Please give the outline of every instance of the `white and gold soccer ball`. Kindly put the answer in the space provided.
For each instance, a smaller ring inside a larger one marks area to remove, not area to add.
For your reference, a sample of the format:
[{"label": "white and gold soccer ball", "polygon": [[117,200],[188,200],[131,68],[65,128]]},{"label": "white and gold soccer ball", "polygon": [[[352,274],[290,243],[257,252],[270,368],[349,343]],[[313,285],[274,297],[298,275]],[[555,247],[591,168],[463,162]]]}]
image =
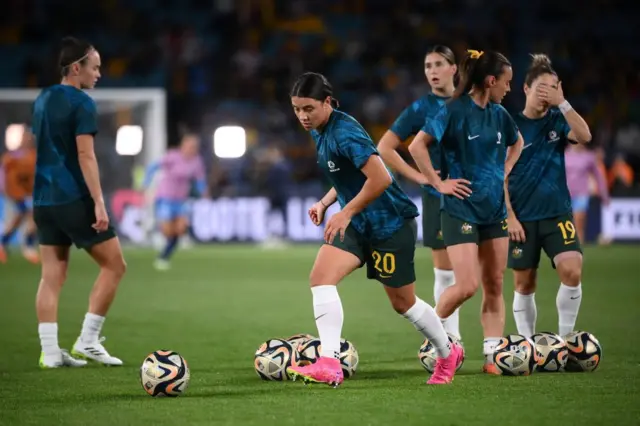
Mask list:
[{"label": "white and gold soccer ball", "polygon": [[497,346],[493,355],[493,360],[498,370],[502,375],[511,376],[527,376],[533,373],[537,362],[538,358],[533,341],[524,336],[516,334],[512,334],[501,338]]},{"label": "white and gold soccer ball", "polygon": [[[422,367],[430,373],[433,373],[436,365],[437,358],[433,344],[427,339],[425,339],[422,344],[419,350],[418,354],[418,358]],[[460,370],[464,362],[465,355],[464,352],[464,347],[462,346],[457,338],[450,334],[448,334],[448,339],[451,344],[458,344],[463,350],[463,355],[460,360],[456,368],[456,371]]]},{"label": "white and gold soccer ball", "polygon": [[297,366],[299,361],[299,352],[290,343],[285,340],[277,339],[270,339],[262,343],[255,353],[254,360],[254,365],[256,373],[264,380],[280,381],[289,380],[290,378],[286,371],[288,367]]},{"label": "white and gold soccer ball", "polygon": [[534,334],[531,338],[534,343],[538,358],[536,369],[537,372],[560,372],[565,370],[568,357],[568,349],[565,341],[557,334],[549,332],[541,332]]},{"label": "white and gold soccer ball", "polygon": [[188,387],[190,379],[190,371],[186,361],[179,353],[168,350],[158,350],[148,355],[145,359],[140,369],[140,377],[142,386],[147,393],[154,397],[175,397],[183,395]]},{"label": "white and gold soccer ball", "polygon": [[294,348],[298,349],[307,342],[316,338],[316,337],[310,334],[302,333],[301,334],[297,334],[289,337],[286,339]]},{"label": "white and gold soccer ball", "polygon": [[602,358],[602,346],[595,336],[585,331],[575,331],[564,337],[568,348],[568,357],[566,370],[572,372],[594,372],[598,367]]}]

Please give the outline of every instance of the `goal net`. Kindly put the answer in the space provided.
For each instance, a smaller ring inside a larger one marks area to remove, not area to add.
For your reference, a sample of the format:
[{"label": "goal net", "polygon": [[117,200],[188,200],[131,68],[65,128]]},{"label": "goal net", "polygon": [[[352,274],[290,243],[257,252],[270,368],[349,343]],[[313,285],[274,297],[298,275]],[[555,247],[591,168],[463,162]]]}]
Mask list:
[{"label": "goal net", "polygon": [[[96,101],[98,113],[98,133],[95,140],[95,149],[100,167],[102,187],[111,211],[118,224],[121,237],[126,241],[138,244],[149,244],[148,231],[153,226],[150,222],[153,215],[147,213],[151,207],[143,195],[138,191],[146,165],[159,159],[167,149],[166,106],[166,97],[164,89],[96,89],[89,92],[90,96]],[[21,137],[22,125],[30,125],[33,102],[40,93],[41,89],[9,89],[0,91],[0,130],[4,141],[0,145],[0,155],[17,148]],[[0,190],[0,229],[4,229],[3,223],[15,213],[14,207],[2,195]],[[22,238],[17,234],[16,241]]]}]

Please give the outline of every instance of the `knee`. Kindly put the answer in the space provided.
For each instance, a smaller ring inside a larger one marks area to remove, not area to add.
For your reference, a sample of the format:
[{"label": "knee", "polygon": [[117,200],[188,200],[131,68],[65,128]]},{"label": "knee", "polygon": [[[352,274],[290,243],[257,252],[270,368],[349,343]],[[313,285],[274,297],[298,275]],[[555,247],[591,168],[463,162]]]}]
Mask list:
[{"label": "knee", "polygon": [[126,273],[127,266],[126,262],[122,256],[116,256],[107,263],[104,268],[114,275],[120,278]]},{"label": "knee", "polygon": [[492,298],[503,297],[503,273],[497,274],[497,273],[483,277],[483,286],[485,298]]},{"label": "knee", "polygon": [[67,270],[48,270],[42,272],[41,280],[42,284],[50,288],[61,289],[63,285],[67,278]]},{"label": "knee", "polygon": [[562,283],[568,286],[575,287],[579,285],[581,281],[581,268],[577,267],[572,267],[563,272]]},{"label": "knee", "polygon": [[321,268],[315,267],[310,271],[309,279],[310,287],[313,287],[321,285],[331,285],[336,284],[332,278],[332,272],[329,270],[322,270]]},{"label": "knee", "polygon": [[534,293],[536,289],[536,271],[532,270],[531,272],[527,271],[516,271],[514,279],[514,288],[517,293],[524,295],[529,295]]},{"label": "knee", "polygon": [[188,224],[186,221],[181,220],[176,224],[175,231],[176,236],[180,236],[185,234],[187,232]]},{"label": "knee", "polygon": [[479,283],[478,278],[474,277],[463,281],[464,282],[458,282],[454,285],[460,286],[461,292],[460,290],[461,295],[465,300],[469,299],[474,296],[477,292],[479,287]]},{"label": "knee", "polygon": [[406,313],[410,308],[414,306],[416,302],[416,298],[414,294],[409,295],[401,295],[390,297],[390,301],[392,306],[396,313],[402,315]]}]

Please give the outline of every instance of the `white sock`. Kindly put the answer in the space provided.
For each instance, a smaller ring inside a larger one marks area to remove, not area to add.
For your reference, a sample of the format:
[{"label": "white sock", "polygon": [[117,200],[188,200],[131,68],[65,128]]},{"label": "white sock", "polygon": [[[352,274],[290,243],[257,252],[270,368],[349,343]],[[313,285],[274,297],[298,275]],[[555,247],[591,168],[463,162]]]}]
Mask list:
[{"label": "white sock", "polygon": [[522,294],[516,291],[514,293],[513,308],[513,313],[517,328],[519,334],[530,338],[534,333],[537,316],[537,310],[535,300],[535,293],[527,295]]},{"label": "white sock", "polygon": [[[434,299],[437,306],[440,298],[445,289],[455,284],[455,279],[454,272],[450,270],[445,270],[434,268],[435,281],[434,282]],[[459,327],[459,307],[447,318],[442,321],[445,331],[459,339],[461,338]]]},{"label": "white sock", "polygon": [[441,358],[445,358],[449,356],[451,347],[450,349],[449,341],[440,319],[432,307],[422,300],[416,297],[416,302],[403,316],[412,323],[417,330],[425,337],[431,341],[435,349],[436,355]]},{"label": "white sock", "polygon": [[84,320],[80,337],[81,341],[85,343],[93,343],[97,342],[104,322],[105,321],[105,317],[90,313],[87,313]]},{"label": "white sock", "polygon": [[571,287],[561,283],[560,287],[557,294],[556,303],[558,312],[559,324],[559,334],[563,337],[575,330],[575,326],[581,302],[582,294],[581,282],[577,287]]},{"label": "white sock", "polygon": [[495,351],[495,349],[499,342],[501,338],[499,337],[486,337],[483,342],[483,354],[485,358],[485,362],[489,362],[493,363],[493,354]]},{"label": "white sock", "polygon": [[314,314],[321,344],[321,357],[339,358],[341,333],[343,324],[343,310],[340,298],[336,286],[330,285],[317,286],[312,287]]},{"label": "white sock", "polygon": [[60,350],[58,342],[58,327],[57,323],[39,323],[38,327],[38,331],[40,338],[41,343],[42,351],[45,357],[56,356],[60,353]]}]

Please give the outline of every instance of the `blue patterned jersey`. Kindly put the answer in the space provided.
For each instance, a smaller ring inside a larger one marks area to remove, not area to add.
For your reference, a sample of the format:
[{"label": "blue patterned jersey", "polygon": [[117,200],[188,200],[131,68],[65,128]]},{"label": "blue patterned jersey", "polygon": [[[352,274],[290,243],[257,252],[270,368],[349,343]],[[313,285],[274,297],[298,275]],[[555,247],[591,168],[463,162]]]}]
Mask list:
[{"label": "blue patterned jersey", "polygon": [[[320,131],[312,130],[311,134],[316,144],[319,164],[328,179],[337,192],[339,205],[343,208],[361,191],[367,178],[361,169],[372,155],[378,155],[375,145],[363,127],[352,117],[338,110],[334,110],[324,128]],[[370,241],[381,241],[390,237],[401,228],[406,219],[418,216],[417,208],[403,191],[394,179],[392,183],[377,199],[372,202],[362,211],[351,219],[351,224],[355,230]]]},{"label": "blue patterned jersey", "polygon": [[562,113],[557,109],[551,109],[545,116],[539,119],[529,119],[521,113],[514,117],[524,140],[524,145],[522,154],[509,177],[509,193],[513,209],[518,219],[522,221],[532,221],[555,217],[571,212],[571,198],[567,185],[564,152],[568,142],[568,136],[570,129]]},{"label": "blue patterned jersey", "polygon": [[509,113],[500,104],[490,103],[484,108],[479,107],[467,94],[459,98],[451,101],[442,107],[435,118],[427,122],[422,130],[435,138],[443,149],[446,170],[449,178],[462,178],[471,181],[472,195],[464,200],[459,199],[452,195],[445,195],[442,199],[442,209],[452,216],[479,225],[498,223],[506,218],[506,206],[504,198],[504,168],[507,146],[514,145],[518,138],[518,128]]},{"label": "blue patterned jersey", "polygon": [[[441,97],[430,93],[414,102],[403,111],[393,124],[390,129],[394,133],[398,136],[401,141],[405,141],[411,136],[415,136],[422,128],[425,124],[425,121],[431,120],[437,113],[448,98]],[[428,149],[435,170],[440,170],[441,166],[441,150],[439,144],[431,144]],[[430,185],[424,185],[423,189],[437,197],[441,194]]]},{"label": "blue patterned jersey", "polygon": [[95,102],[83,91],[69,85],[55,85],[43,90],[35,101],[33,109],[32,128],[37,144],[36,172],[33,201],[35,206],[66,204],[89,194],[89,191],[83,176],[78,159],[76,136],[86,134],[93,135],[97,134],[97,114]]}]

